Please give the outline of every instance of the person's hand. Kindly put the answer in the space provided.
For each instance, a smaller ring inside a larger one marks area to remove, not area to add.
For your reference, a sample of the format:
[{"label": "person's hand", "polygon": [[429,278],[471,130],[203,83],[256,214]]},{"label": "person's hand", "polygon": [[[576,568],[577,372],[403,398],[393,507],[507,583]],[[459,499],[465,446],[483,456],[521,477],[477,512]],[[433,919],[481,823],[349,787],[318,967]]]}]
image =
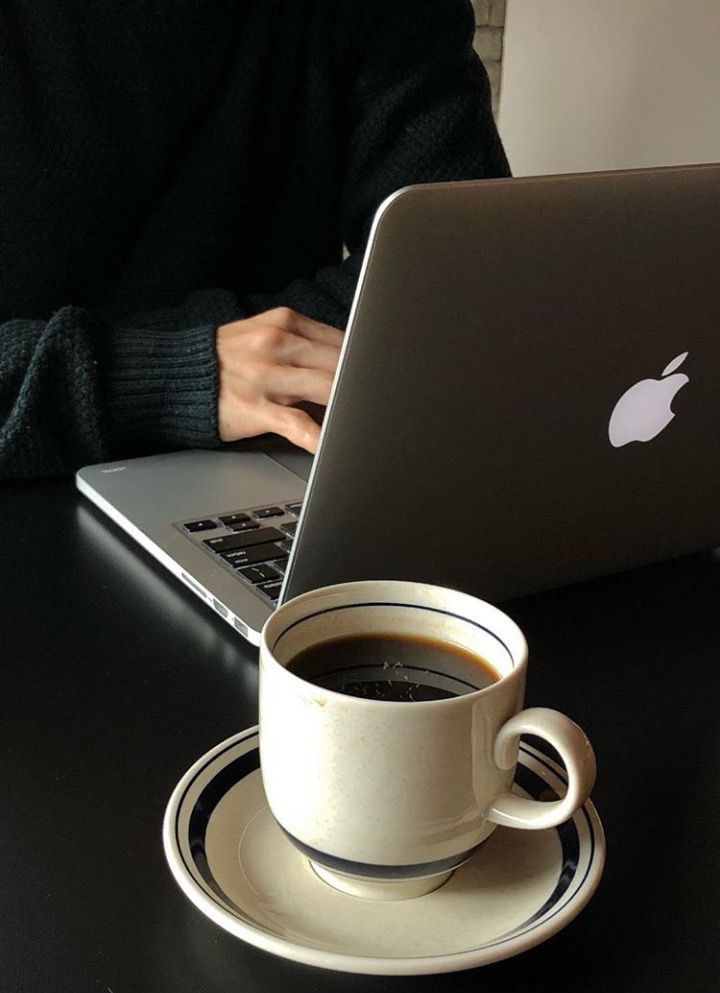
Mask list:
[{"label": "person's hand", "polygon": [[309,414],[292,405],[307,402],[326,407],[339,356],[343,334],[338,329],[315,321],[285,307],[281,307],[219,327],[216,340],[219,374],[218,430],[222,441],[239,440],[271,431],[312,453],[316,452],[320,431],[319,426]]}]

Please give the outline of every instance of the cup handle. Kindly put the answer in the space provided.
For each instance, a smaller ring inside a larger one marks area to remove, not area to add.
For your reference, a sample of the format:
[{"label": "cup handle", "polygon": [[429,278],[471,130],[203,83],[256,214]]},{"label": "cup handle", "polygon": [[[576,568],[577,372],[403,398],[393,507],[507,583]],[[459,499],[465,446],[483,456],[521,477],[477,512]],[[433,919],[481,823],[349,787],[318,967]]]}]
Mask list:
[{"label": "cup handle", "polygon": [[592,747],[583,731],[565,715],[547,708],[531,708],[520,712],[507,721],[497,735],[494,748],[494,760],[501,769],[509,769],[516,765],[519,741],[522,734],[532,734],[547,740],[558,751],[566,768],[568,779],[567,793],[562,799],[544,802],[521,797],[507,791],[498,796],[486,818],[497,824],[522,829],[542,829],[556,826],[567,820],[585,803],[595,782],[596,762]]}]

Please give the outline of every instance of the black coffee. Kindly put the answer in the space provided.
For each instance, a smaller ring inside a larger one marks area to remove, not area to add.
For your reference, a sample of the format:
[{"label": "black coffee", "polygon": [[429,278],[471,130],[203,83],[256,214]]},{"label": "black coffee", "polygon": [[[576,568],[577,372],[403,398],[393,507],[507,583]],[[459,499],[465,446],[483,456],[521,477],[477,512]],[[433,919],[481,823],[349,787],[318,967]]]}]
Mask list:
[{"label": "black coffee", "polygon": [[430,638],[390,634],[368,634],[347,636],[322,642],[299,653],[290,660],[286,667],[293,673],[311,683],[343,694],[375,700],[399,702],[418,702],[451,698],[486,688],[501,677],[484,658],[463,648]]}]

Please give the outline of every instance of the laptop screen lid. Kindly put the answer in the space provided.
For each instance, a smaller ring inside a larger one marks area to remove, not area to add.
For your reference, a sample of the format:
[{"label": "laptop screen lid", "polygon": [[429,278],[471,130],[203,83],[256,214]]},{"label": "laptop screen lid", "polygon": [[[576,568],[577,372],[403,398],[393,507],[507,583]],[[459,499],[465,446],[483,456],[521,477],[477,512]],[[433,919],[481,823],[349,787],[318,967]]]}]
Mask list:
[{"label": "laptop screen lid", "polygon": [[283,592],[283,599],[328,583],[367,578],[410,579],[448,585],[498,600],[712,546],[719,540],[720,475],[717,452],[720,435],[720,165],[417,186],[397,192],[378,212],[353,308],[346,342]]}]

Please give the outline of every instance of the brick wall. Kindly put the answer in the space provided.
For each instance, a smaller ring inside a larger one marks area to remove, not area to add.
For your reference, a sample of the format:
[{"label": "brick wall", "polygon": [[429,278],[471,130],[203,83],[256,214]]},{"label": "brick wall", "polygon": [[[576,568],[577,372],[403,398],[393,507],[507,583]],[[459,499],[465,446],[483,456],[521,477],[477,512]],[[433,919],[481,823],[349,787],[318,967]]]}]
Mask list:
[{"label": "brick wall", "polygon": [[503,31],[505,20],[506,0],[473,0],[476,18],[475,48],[485,65],[491,82],[493,97],[493,109],[497,112],[500,90],[502,57],[503,51]]}]

